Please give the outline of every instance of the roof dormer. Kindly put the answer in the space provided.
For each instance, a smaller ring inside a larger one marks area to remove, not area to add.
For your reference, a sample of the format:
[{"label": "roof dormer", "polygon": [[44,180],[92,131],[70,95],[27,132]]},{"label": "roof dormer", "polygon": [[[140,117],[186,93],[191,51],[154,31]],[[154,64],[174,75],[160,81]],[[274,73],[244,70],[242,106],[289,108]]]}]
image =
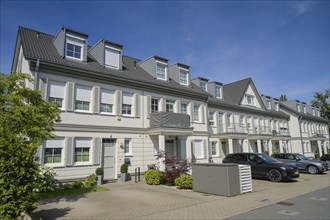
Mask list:
[{"label": "roof dormer", "polygon": [[207,84],[207,89],[210,94],[216,98],[221,99],[223,98],[223,84],[219,82],[214,81]]},{"label": "roof dormer", "polygon": [[190,66],[184,64],[178,63],[174,64],[169,67],[169,74],[170,78],[174,80],[176,82],[182,85],[186,86],[190,86]]},{"label": "roof dormer", "polygon": [[88,51],[91,53],[98,63],[105,67],[120,70],[122,70],[122,50],[123,46],[117,43],[108,40],[102,39]]},{"label": "roof dormer", "polygon": [[138,63],[138,65],[148,73],[155,78],[159,80],[168,81],[169,78],[168,73],[168,59],[157,56],[153,56],[149,58]]},{"label": "roof dormer", "polygon": [[53,39],[53,43],[55,47],[61,56],[69,59],[81,61],[87,62],[87,54],[88,36],[87,34],[71,29],[63,27],[62,27],[58,33]]},{"label": "roof dormer", "polygon": [[208,82],[209,80],[205,78],[199,77],[197,78],[195,78],[191,80],[191,81],[202,89],[207,92],[208,91],[207,84],[208,86]]}]

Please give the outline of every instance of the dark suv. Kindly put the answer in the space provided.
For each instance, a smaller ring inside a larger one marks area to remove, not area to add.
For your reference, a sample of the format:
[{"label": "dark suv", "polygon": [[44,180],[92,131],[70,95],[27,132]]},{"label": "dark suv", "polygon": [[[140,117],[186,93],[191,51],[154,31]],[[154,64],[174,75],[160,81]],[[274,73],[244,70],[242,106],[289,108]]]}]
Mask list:
[{"label": "dark suv", "polygon": [[320,160],[326,162],[329,170],[330,168],[330,154],[325,154],[321,156]]},{"label": "dark suv", "polygon": [[322,173],[327,170],[327,166],[325,162],[317,160],[312,160],[308,158],[303,155],[296,153],[276,153],[271,156],[280,161],[287,163],[287,162],[295,164],[298,167],[299,171],[308,172],[312,174]]},{"label": "dark suv", "polygon": [[273,182],[279,182],[283,180],[290,180],[299,177],[299,174],[297,166],[293,164],[280,162],[264,154],[258,153],[235,153],[231,154],[228,154],[222,163],[233,163],[249,165],[251,166],[252,178],[264,178],[268,179]]}]

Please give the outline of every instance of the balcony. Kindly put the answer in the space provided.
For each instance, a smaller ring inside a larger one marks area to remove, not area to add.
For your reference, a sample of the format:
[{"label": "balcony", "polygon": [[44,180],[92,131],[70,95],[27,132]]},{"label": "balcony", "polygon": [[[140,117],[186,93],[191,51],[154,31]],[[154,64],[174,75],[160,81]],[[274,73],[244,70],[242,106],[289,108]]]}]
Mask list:
[{"label": "balcony", "polygon": [[151,113],[150,116],[150,128],[182,128],[184,129],[191,128],[190,123],[190,116],[186,114],[169,112],[158,112],[156,113]]},{"label": "balcony", "polygon": [[227,132],[225,133],[247,133],[245,126],[241,124],[235,123],[231,123],[229,124],[228,122],[227,127]]}]

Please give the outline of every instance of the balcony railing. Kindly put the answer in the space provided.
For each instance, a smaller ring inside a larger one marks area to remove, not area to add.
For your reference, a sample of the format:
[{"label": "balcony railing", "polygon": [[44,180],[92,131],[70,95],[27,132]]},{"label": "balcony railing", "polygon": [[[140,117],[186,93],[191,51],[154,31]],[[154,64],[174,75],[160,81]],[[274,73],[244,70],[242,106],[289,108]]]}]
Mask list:
[{"label": "balcony railing", "polygon": [[258,126],[250,127],[252,126],[247,127],[244,125],[236,123],[228,123],[226,124],[227,128],[228,129],[218,128],[218,132],[221,133],[243,133],[253,135],[271,135],[275,136],[282,135],[289,135],[287,128],[281,128],[278,130],[272,130],[270,126]]},{"label": "balcony railing", "polygon": [[169,112],[160,112],[156,113],[151,113],[150,116],[150,128],[160,127],[175,128],[190,128],[190,116],[186,114]]}]

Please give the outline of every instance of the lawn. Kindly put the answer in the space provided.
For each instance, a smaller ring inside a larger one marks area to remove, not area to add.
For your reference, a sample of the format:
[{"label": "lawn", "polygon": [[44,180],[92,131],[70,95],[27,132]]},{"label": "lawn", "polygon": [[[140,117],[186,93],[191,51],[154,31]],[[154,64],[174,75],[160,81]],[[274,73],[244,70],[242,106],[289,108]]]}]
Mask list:
[{"label": "lawn", "polygon": [[70,189],[63,189],[51,192],[46,192],[38,193],[37,196],[37,200],[42,200],[52,198],[69,196],[70,195],[77,195],[94,192],[99,192],[106,191],[109,189],[100,186],[96,186],[92,188],[88,188]]}]

